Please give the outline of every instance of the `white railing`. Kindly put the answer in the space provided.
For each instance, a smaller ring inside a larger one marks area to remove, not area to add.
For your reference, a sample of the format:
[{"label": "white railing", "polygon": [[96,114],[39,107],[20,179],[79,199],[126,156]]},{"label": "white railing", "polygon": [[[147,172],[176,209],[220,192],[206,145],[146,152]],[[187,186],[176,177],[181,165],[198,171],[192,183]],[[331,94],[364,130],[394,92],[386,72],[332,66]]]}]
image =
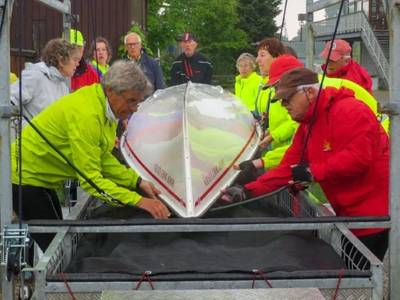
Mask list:
[{"label": "white railing", "polygon": [[[337,34],[356,33],[360,33],[362,39],[375,63],[382,78],[389,84],[389,64],[375,35],[375,34],[370,25],[367,18],[363,12],[358,12],[351,14],[341,16]],[[331,18],[325,20],[313,23],[313,29],[316,37],[327,36],[331,36],[333,33],[337,18]]]},{"label": "white railing", "polygon": [[[360,32],[361,30],[363,13],[361,12],[350,14],[341,16],[340,21],[338,28],[338,34],[351,33]],[[312,23],[314,31],[316,37],[321,36],[328,36],[333,34],[334,29],[337,19],[336,17]]]},{"label": "white railing", "polygon": [[377,39],[374,32],[371,27],[366,16],[362,12],[361,23],[362,21],[361,28],[362,39],[372,57],[377,65],[379,73],[383,77],[386,83],[388,87],[390,83],[389,73],[390,75],[389,63],[383,52],[378,40]]},{"label": "white railing", "polygon": [[341,0],[320,0],[318,1],[308,1],[307,4],[307,8],[306,6],[307,13],[309,13],[314,12],[335,4],[341,2]]}]

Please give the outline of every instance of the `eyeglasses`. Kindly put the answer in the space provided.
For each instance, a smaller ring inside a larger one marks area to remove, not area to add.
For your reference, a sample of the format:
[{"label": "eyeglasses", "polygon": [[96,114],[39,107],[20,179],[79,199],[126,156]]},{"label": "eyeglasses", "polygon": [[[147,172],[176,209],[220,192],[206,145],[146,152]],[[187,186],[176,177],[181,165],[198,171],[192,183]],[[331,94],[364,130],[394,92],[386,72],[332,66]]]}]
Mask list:
[{"label": "eyeglasses", "polygon": [[237,68],[249,68],[252,66],[249,64],[239,64],[238,63]]},{"label": "eyeglasses", "polygon": [[142,99],[137,99],[133,97],[126,96],[122,94],[121,95],[123,99],[124,99],[126,103],[129,107],[129,108],[133,109],[137,108],[137,106],[144,100]]},{"label": "eyeglasses", "polygon": [[297,90],[287,97],[286,98],[282,98],[281,101],[282,106],[286,106],[289,105],[289,104],[291,100],[296,94],[300,92],[304,92],[304,89],[299,89],[301,90]]},{"label": "eyeglasses", "polygon": [[140,42],[136,42],[134,43],[127,43],[126,46],[130,48],[133,47],[135,47],[141,45],[141,43]]}]

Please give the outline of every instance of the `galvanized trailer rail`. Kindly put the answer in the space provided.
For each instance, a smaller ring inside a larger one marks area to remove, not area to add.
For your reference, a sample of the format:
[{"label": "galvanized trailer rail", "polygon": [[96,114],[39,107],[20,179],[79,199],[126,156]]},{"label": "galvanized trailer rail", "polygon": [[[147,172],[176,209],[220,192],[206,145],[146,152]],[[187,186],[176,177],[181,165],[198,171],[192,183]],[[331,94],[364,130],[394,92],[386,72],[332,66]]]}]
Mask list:
[{"label": "galvanized trailer rail", "polygon": [[[398,299],[400,295],[400,285],[396,283],[400,282],[400,258],[399,254],[400,244],[399,234],[400,220],[399,216],[400,204],[400,185],[398,184],[400,175],[400,127],[399,112],[400,100],[395,98],[400,94],[400,87],[396,81],[400,76],[400,59],[397,54],[400,44],[400,31],[399,0],[392,0],[389,5],[391,26],[391,99],[389,109],[391,113],[391,148],[391,187],[390,191],[392,223],[382,223],[383,227],[391,226],[390,243],[390,261],[391,283],[391,299]],[[9,118],[12,113],[9,100],[9,87],[8,83],[9,67],[9,27],[13,0],[9,0],[4,26],[0,41],[0,56],[2,68],[0,75],[0,159],[1,163],[0,184],[0,219],[2,228],[11,222],[11,197],[9,138]],[[67,259],[67,254],[73,247],[73,237],[77,238],[80,234],[68,232],[68,228],[59,228],[59,232],[43,258],[35,268],[37,292],[37,299],[46,299],[41,297],[43,291],[61,290],[61,283],[51,282],[46,283],[46,274],[62,267],[62,263]],[[381,291],[381,265],[360,242],[351,235],[341,224],[319,230],[321,236],[323,232],[335,231],[338,235],[343,233],[353,244],[370,262],[372,266],[372,277],[368,279],[353,279],[343,278],[341,287],[373,287],[373,294],[375,299],[381,299],[382,295]],[[333,288],[337,279],[328,278],[321,283],[319,279],[311,282],[304,280],[292,280],[296,286],[307,286],[316,282]],[[3,299],[12,299],[12,284],[6,281],[3,275],[2,280],[2,287]],[[189,288],[190,282],[175,283],[171,281],[170,288],[181,287]],[[86,289],[98,290],[100,284],[96,282],[89,283]],[[197,282],[202,287],[213,287],[214,282]],[[77,292],[80,288],[88,283],[74,283],[73,287]],[[68,18],[66,14],[64,28],[68,27]],[[55,261],[45,261],[55,256],[59,258]],[[61,2],[49,0],[41,2],[52,2],[57,5]],[[113,282],[112,287],[119,287],[119,282]],[[281,286],[280,280],[276,280],[276,287]],[[104,282],[102,286],[107,289],[109,283]],[[4,6],[5,0],[0,0],[0,6]],[[332,237],[327,236],[327,240],[331,241]],[[228,283],[221,281],[220,286]],[[312,51],[310,42],[308,49]],[[315,1],[307,0],[308,4]],[[69,0],[64,0],[64,3],[69,3]],[[125,285],[126,281],[120,284]]]},{"label": "galvanized trailer rail", "polygon": [[[0,10],[1,14],[5,9],[4,20],[4,25],[0,34],[0,63],[1,67],[0,78],[0,160],[1,164],[0,177],[0,220],[1,232],[11,222],[12,212],[11,166],[10,153],[10,118],[16,115],[16,107],[11,106],[10,100],[9,87],[10,59],[10,28],[12,12],[14,0],[0,0]],[[63,14],[63,29],[66,37],[69,37],[69,29],[71,26],[71,0],[65,0],[61,1],[55,0],[36,0],[48,6],[53,8]],[[3,299],[12,299],[13,295],[13,282],[6,280],[4,265],[1,269],[1,286]]]},{"label": "galvanized trailer rail", "polygon": [[[342,242],[344,238],[348,240],[353,250],[346,260],[351,262],[353,270],[345,271],[341,280],[340,289],[341,296],[357,292],[364,297],[375,299],[381,299],[383,294],[383,267],[381,262],[341,223],[320,224],[310,223],[307,229],[318,230],[319,237],[331,245],[338,254],[342,255]],[[80,226],[65,228],[57,234],[55,239],[50,246],[35,268],[25,270],[34,272],[36,279],[35,299],[43,299],[47,295],[67,292],[65,284],[60,278],[59,274],[64,271],[75,253],[82,232],[92,232],[93,227],[81,227],[85,230],[79,231]],[[299,229],[294,227],[300,224],[290,224],[289,218],[269,222],[261,225],[249,219],[246,224],[240,224],[236,227],[216,224],[227,220],[193,220],[193,223],[207,221],[215,223],[210,225],[198,224],[176,224],[166,225],[166,221],[155,224],[136,226],[119,226],[119,232],[179,232],[184,231],[199,232],[203,231],[274,230]],[[228,279],[215,278],[209,279],[199,275],[186,277],[172,276],[153,276],[152,280],[157,289],[227,289],[250,288],[252,281],[252,276],[238,276],[233,275]],[[134,275],[120,274],[65,274],[68,284],[75,293],[89,293],[98,294],[104,290],[124,290],[133,288],[139,277]],[[340,272],[296,271],[298,272],[275,272],[267,275],[274,287],[316,287],[321,289],[325,295],[332,294],[337,285]],[[306,196],[301,195],[301,208],[299,218],[311,218],[327,211],[323,206],[310,204]],[[274,201],[290,213],[293,199],[288,193],[282,193],[267,201]],[[265,283],[263,279],[257,277],[256,288],[265,288]],[[370,269],[365,269],[366,261],[362,261],[359,255],[367,260],[371,265]],[[78,214],[85,217],[85,206],[81,205],[82,211]],[[108,231],[104,226],[98,232]],[[150,219],[149,223],[158,223]],[[78,230],[72,233],[73,228]]]}]

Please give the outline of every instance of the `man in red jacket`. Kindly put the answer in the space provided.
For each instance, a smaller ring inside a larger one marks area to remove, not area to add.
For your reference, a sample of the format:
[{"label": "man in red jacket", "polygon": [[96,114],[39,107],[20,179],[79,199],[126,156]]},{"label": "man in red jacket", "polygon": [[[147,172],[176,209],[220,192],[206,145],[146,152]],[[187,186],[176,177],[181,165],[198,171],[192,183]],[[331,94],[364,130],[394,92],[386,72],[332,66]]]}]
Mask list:
[{"label": "man in red jacket", "polygon": [[[279,166],[265,173],[254,181],[243,186],[234,186],[223,191],[223,199],[233,201],[239,201],[269,193],[293,182],[305,185],[313,180],[320,184],[334,210],[338,216],[388,216],[389,141],[387,135],[369,107],[355,98],[352,91],[344,88],[338,89],[329,87],[322,90],[318,101],[316,100],[318,93],[319,86],[317,74],[305,68],[298,68],[287,72],[281,77],[276,94],[275,99],[282,99],[282,105],[286,107],[292,118],[300,123],[292,144],[283,158]],[[388,231],[381,228],[354,229],[353,232],[378,258],[383,259],[388,243]],[[312,130],[306,146],[305,141],[309,130]]]},{"label": "man in red jacket", "polygon": [[[351,53],[352,49],[349,43],[344,40],[340,39],[334,40],[331,55],[327,64],[328,65],[322,65],[322,69],[326,69],[328,78],[329,77],[346,79],[354,82],[358,84],[367,90],[372,94],[372,80],[367,70],[366,70],[355,61],[351,57]],[[320,57],[327,59],[331,43],[331,42],[327,42],[324,49],[320,54]]]}]

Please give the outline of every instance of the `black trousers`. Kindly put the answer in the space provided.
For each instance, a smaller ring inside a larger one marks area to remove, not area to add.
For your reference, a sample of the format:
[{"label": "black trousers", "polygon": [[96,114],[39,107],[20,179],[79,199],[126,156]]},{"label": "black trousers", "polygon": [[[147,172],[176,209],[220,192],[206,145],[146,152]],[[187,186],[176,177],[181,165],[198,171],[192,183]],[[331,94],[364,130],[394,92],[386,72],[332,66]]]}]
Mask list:
[{"label": "black trousers", "polygon": [[[13,209],[20,219],[24,221],[38,219],[62,219],[62,212],[60,203],[56,193],[54,190],[39,187],[24,185],[22,187],[22,216],[19,215],[18,192],[18,185],[13,184]],[[45,251],[55,235],[54,233],[44,233],[42,234],[32,234],[32,237],[42,250]]]},{"label": "black trousers", "polygon": [[[383,261],[385,255],[388,247],[389,234],[389,230],[385,230],[374,234],[358,237],[361,242],[379,259]],[[348,240],[347,238],[342,237],[342,255],[344,258],[346,265],[349,269],[354,269],[354,264],[363,269],[369,269],[371,265],[367,261],[355,248]]]}]

